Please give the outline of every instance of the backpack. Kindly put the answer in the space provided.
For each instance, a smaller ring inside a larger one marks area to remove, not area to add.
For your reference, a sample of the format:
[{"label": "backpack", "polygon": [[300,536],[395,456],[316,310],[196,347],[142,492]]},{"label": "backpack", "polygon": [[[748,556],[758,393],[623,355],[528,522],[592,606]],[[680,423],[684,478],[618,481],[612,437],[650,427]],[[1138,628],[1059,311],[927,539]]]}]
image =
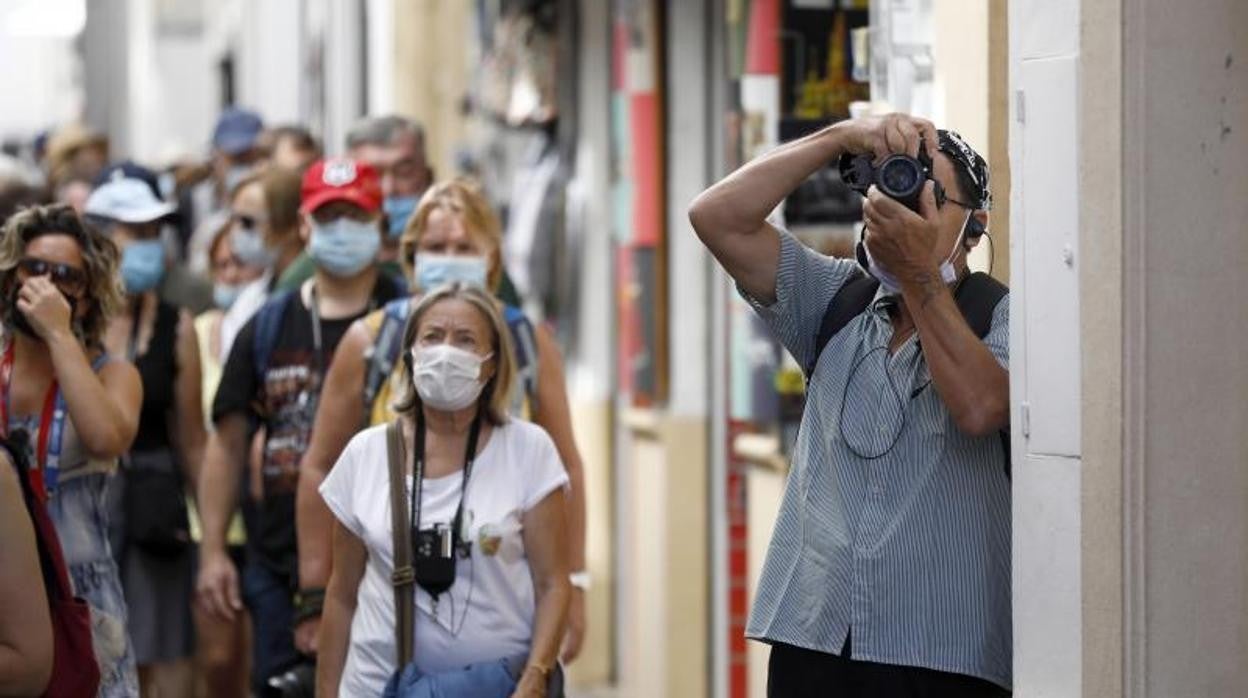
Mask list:
[{"label": "backpack", "polygon": [[[253,338],[253,364],[258,385],[263,384],[270,357],[277,341],[287,309],[301,291],[302,285],[280,291],[272,295],[256,313],[254,317],[255,326]],[[406,280],[391,274],[383,274],[378,275],[377,284],[390,283],[394,284],[394,292],[400,296],[394,303],[406,300],[407,284]]]},{"label": "backpack", "polygon": [[254,371],[257,385],[262,385],[267,371],[271,355],[276,345],[286,311],[299,292],[298,288],[281,291],[272,296],[256,313],[254,317],[255,324],[252,345]]},{"label": "backpack", "polygon": [[[880,282],[856,269],[853,274],[841,287],[829,302],[821,321],[814,345],[815,350],[809,362],[804,368],[808,386],[813,377],[818,360],[830,340],[857,316],[864,312],[874,298]],[[975,272],[963,279],[954,290],[955,302],[971,329],[982,341],[991,329],[992,317],[997,304],[1008,292],[1008,287],[984,272]],[[1008,479],[1011,475],[1010,436],[1003,429],[999,434],[1004,452],[1004,469]]]},{"label": "backpack", "polygon": [[[412,298],[401,298],[390,302],[383,308],[379,319],[369,323],[377,338],[365,357],[367,363],[363,396],[366,419],[375,413],[375,403],[382,394],[385,383],[392,375],[400,355],[403,336],[407,321],[413,307]],[[511,333],[517,368],[517,378],[522,389],[520,397],[527,401],[530,414],[537,409],[538,362],[536,332],[535,327],[522,310],[512,305],[504,305],[504,319]]]}]

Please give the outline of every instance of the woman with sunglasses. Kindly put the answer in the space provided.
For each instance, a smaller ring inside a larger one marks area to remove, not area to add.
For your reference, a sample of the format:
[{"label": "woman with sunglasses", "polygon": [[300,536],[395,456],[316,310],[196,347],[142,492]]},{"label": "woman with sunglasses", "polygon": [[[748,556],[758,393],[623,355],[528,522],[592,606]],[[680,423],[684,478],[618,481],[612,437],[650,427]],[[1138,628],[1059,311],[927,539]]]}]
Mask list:
[{"label": "woman with sunglasses", "polygon": [[184,497],[196,480],[206,438],[202,408],[199,354],[191,314],[162,300],[157,293],[167,273],[167,255],[160,235],[162,222],[174,208],[160,201],[142,181],[123,177],[110,180],[95,190],[85,206],[88,214],[107,211],[107,232],[121,252],[120,272],[126,294],[122,312],[111,321],[104,337],[109,354],[127,357],[140,372],[144,392],[138,431],[112,493],[114,512],[114,553],[120,565],[128,612],[128,626],[143,695],[189,695],[191,689],[194,630],[191,607],[195,560]]},{"label": "woman with sunglasses", "polygon": [[27,431],[34,487],[44,498],[58,533],[75,592],[91,605],[94,651],[102,674],[100,696],[133,696],[139,693],[134,659],[126,630],[126,607],[119,576],[109,543],[105,494],[119,457],[129,449],[138,429],[142,389],[138,371],[121,357],[108,354],[103,345],[109,319],[120,309],[123,297],[118,280],[119,253],[114,243],[90,227],[67,204],[30,208],[11,217],[0,236],[0,316],[4,323],[0,341],[0,426],[8,435],[19,429]]}]

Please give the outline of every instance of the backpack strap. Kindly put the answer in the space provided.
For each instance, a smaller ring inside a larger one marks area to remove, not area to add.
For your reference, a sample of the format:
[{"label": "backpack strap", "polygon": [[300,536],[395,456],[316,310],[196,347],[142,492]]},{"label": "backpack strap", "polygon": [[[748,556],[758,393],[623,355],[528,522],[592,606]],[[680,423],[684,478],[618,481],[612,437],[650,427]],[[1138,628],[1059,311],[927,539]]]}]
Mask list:
[{"label": "backpack strap", "polygon": [[299,290],[298,288],[282,291],[270,298],[257,312],[254,318],[255,325],[253,339],[253,363],[257,385],[263,385],[264,379],[272,352],[275,347],[286,309],[295,298]]},{"label": "backpack strap", "polygon": [[512,336],[517,368],[518,378],[529,401],[531,414],[537,410],[537,394],[539,366],[536,331],[534,324],[520,308],[507,304],[504,308],[504,317]]},{"label": "backpack strap", "polygon": [[824,313],[819,330],[815,338],[814,350],[808,365],[804,367],[808,385],[812,377],[819,358],[831,339],[853,319],[863,312],[870,304],[876,293],[879,283],[876,279],[855,269],[830,301]]},{"label": "backpack strap", "polygon": [[[822,319],[815,341],[812,357],[805,369],[808,385],[812,378],[818,359],[832,338],[870,305],[878,287],[878,281],[856,269],[852,276],[845,282],[829,303]],[[989,333],[995,308],[1008,292],[1008,287],[984,272],[974,272],[962,279],[954,291],[955,302],[973,332],[982,340]],[[1009,433],[1003,430],[998,433],[1003,447],[1005,462],[1004,468],[1007,478],[1011,478],[1011,449]]]},{"label": "backpack strap", "polygon": [[980,339],[984,339],[991,329],[992,318],[996,307],[1000,301],[1008,292],[1008,287],[984,272],[974,272],[965,277],[954,290],[955,301],[971,329]]},{"label": "backpack strap", "polygon": [[366,357],[367,364],[363,394],[366,424],[370,417],[374,403],[384,382],[390,377],[401,351],[402,337],[410,310],[411,305],[410,298],[405,297],[387,303],[383,309],[375,340]]},{"label": "backpack strap", "polygon": [[394,567],[391,580],[394,591],[396,614],[396,630],[397,666],[399,671],[411,661],[413,654],[413,636],[414,614],[412,588],[415,581],[406,495],[401,420],[396,419],[386,426]]}]

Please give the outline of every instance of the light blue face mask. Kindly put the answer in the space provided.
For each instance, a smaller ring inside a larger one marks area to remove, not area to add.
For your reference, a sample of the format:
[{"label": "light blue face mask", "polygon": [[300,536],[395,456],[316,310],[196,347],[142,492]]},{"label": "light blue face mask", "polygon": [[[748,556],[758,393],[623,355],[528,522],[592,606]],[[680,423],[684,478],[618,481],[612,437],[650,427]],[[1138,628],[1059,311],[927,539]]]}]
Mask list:
[{"label": "light blue face mask", "polygon": [[131,294],[143,293],[156,287],[163,277],[165,269],[165,257],[164,246],[160,240],[141,240],[132,242],[126,246],[122,254],[120,269],[126,291]]},{"label": "light blue face mask", "polygon": [[357,275],[375,261],[380,245],[380,236],[376,221],[359,221],[343,217],[327,223],[313,222],[311,238],[308,247],[308,253],[317,266],[336,277],[347,278]]},{"label": "light blue face mask", "polygon": [[276,254],[267,248],[262,235],[258,230],[237,225],[230,237],[230,248],[239,261],[248,266],[263,268],[269,268],[276,260]]},{"label": "light blue face mask", "polygon": [[488,277],[488,264],[485,257],[477,256],[463,256],[426,253],[417,253],[415,260],[415,272],[417,285],[422,290],[427,292],[441,285],[459,282],[485,291]]},{"label": "light blue face mask", "polygon": [[388,235],[391,240],[397,240],[402,234],[408,221],[414,212],[420,200],[420,196],[389,196],[384,199],[383,208],[388,220]]},{"label": "light blue face mask", "polygon": [[215,283],[213,287],[213,301],[215,306],[220,309],[225,310],[229,309],[237,299],[245,287],[245,284],[235,284]]}]

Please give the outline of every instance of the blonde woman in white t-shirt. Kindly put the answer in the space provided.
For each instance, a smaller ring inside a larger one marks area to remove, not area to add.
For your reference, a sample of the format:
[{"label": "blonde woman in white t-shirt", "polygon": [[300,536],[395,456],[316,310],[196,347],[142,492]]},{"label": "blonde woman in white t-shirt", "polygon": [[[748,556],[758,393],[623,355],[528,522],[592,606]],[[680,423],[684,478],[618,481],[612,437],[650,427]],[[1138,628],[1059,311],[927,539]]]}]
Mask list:
[{"label": "blonde woman in white t-shirt", "polygon": [[[318,696],[380,695],[393,678],[401,687],[399,695],[424,681],[471,696],[544,696],[556,662],[570,592],[565,540],[565,490],[569,481],[550,437],[540,427],[506,416],[514,367],[507,328],[493,301],[479,291],[456,283],[427,293],[413,312],[403,338],[410,381],[398,407],[403,435],[407,506],[413,539],[432,535],[436,555],[451,555],[454,580],[429,578],[433,565],[416,560],[414,651],[409,667],[397,667],[394,565],[386,425],[356,434],[319,490],[338,522],[334,532],[333,571],[326,594],[318,660]],[[450,685],[471,675],[477,683]]]}]

